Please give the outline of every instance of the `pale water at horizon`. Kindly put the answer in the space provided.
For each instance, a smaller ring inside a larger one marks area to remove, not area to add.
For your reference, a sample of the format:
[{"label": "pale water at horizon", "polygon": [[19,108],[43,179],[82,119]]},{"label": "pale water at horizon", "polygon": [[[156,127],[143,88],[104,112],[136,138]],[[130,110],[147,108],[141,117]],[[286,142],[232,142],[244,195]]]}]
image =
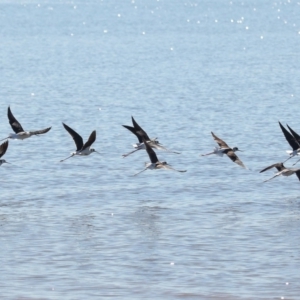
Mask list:
[{"label": "pale water at horizon", "polygon": [[[12,164],[1,165],[0,232],[0,299],[10,300],[153,299],[207,299],[211,300],[300,299],[300,184],[296,175],[276,178],[266,183],[262,182],[274,175],[273,171],[258,173],[266,166],[286,159],[289,147],[277,123],[287,124],[300,134],[299,104],[300,100],[300,3],[296,1],[182,1],[176,0],[88,1],[0,1],[0,140],[12,132],[7,117],[8,105],[25,130],[36,130],[53,126],[47,134],[22,141],[10,140],[7,152],[3,158]],[[137,138],[121,125],[131,125],[131,115],[145,129],[150,137],[157,137],[164,146],[181,154],[156,151],[158,158],[166,161],[177,169],[188,169],[184,174],[164,170],[146,171],[135,177],[131,176],[141,170],[149,159],[145,151],[139,151],[123,159],[121,155],[132,150]],[[74,129],[86,140],[93,130],[97,130],[97,139],[93,146],[99,152],[86,157],[74,157],[59,164],[75,147],[73,140],[63,127],[62,121]],[[249,170],[245,170],[224,157],[199,155],[211,151],[215,146],[211,131],[232,146],[237,146],[244,152],[236,152]],[[289,167],[295,162],[295,158],[285,163]]]}]

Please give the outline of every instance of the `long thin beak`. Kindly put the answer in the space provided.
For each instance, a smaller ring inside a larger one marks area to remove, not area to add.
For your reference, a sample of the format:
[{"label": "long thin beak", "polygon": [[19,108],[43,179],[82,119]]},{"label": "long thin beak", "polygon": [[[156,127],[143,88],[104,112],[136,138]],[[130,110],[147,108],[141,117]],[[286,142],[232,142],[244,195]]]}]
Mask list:
[{"label": "long thin beak", "polygon": [[101,153],[95,150],[96,153],[100,155],[101,155]]},{"label": "long thin beak", "polygon": [[12,164],[6,161],[3,163]]},{"label": "long thin beak", "polygon": [[0,140],[1,141],[8,139],[9,137],[5,138]]}]

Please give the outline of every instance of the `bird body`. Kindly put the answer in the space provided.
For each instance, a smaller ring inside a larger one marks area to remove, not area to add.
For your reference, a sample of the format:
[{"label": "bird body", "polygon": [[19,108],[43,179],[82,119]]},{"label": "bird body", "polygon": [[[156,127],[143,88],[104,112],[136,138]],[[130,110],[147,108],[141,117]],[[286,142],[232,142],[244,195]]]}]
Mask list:
[{"label": "bird body", "polygon": [[25,131],[21,125],[13,115],[11,111],[10,107],[8,107],[8,111],[7,115],[8,115],[9,122],[12,128],[15,133],[13,133],[9,134],[9,136],[1,140],[8,139],[16,139],[23,140],[28,138],[34,135],[38,135],[46,133],[51,129],[51,127],[44,129],[36,131]]},{"label": "bird body", "polygon": [[236,147],[230,148],[227,144],[226,142],[219,138],[212,132],[211,133],[214,139],[217,143],[219,147],[215,147],[213,151],[214,152],[206,153],[208,154],[203,154],[200,156],[205,156],[213,154],[215,154],[222,157],[225,154],[234,162],[240,166],[244,168],[246,168],[245,166],[235,153],[237,151],[241,151]]},{"label": "bird body", "polygon": [[299,180],[300,180],[300,169],[298,168],[286,168],[283,163],[276,163],[274,164],[269,166],[260,171],[260,173],[261,173],[273,168],[276,168],[278,171],[274,176],[269,179],[264,181],[265,182],[266,182],[276,177],[281,175],[284,176],[290,176],[294,174],[296,174]]},{"label": "bird body", "polygon": [[157,169],[166,169],[175,171],[180,172],[186,172],[186,170],[177,170],[171,167],[167,162],[163,161],[159,161],[156,155],[156,154],[149,144],[149,142],[148,144],[144,138],[143,137],[143,142],[146,150],[151,162],[145,164],[145,168],[141,171],[135,174],[134,175],[134,176],[139,174],[148,169],[152,170]]},{"label": "bird body", "polygon": [[91,148],[91,145],[95,142],[96,138],[96,131],[94,130],[90,135],[88,141],[84,144],[83,145],[83,140],[81,136],[66,124],[62,123],[64,127],[72,137],[76,145],[76,151],[72,152],[70,156],[60,161],[61,162],[65,161],[67,159],[72,157],[76,155],[83,156],[87,156],[94,152],[96,152],[98,153],[95,149]]},{"label": "bird body", "polygon": [[133,133],[138,138],[139,142],[140,143],[133,144],[134,150],[126,154],[122,155],[124,157],[123,158],[128,156],[133,153],[139,150],[146,149],[143,140],[144,140],[153,148],[162,150],[178,154],[181,154],[178,152],[169,150],[160,144],[157,138],[152,139],[151,140],[147,134],[140,126],[135,120],[132,116],[132,120],[133,126],[134,127],[126,125],[121,125]]},{"label": "bird body", "polygon": [[1,158],[6,152],[8,147],[9,142],[7,141],[9,140],[6,141],[0,145],[0,162],[0,166],[5,163],[9,163],[6,160],[2,159]]},{"label": "bird body", "polygon": [[291,132],[291,134],[279,121],[279,125],[287,141],[292,148],[294,150],[287,150],[286,153],[288,153],[290,157],[284,161],[284,162],[297,155],[300,155],[300,136],[287,125],[287,126]]},{"label": "bird body", "polygon": [[290,155],[292,157],[298,155],[300,155],[300,150],[286,150],[286,153]]}]

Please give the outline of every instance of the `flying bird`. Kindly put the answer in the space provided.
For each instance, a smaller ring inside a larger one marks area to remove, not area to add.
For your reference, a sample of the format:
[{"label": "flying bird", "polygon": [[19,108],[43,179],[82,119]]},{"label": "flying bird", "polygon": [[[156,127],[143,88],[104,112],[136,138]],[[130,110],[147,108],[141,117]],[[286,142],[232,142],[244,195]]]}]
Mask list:
[{"label": "flying bird", "polygon": [[200,155],[203,156],[205,156],[213,154],[215,154],[219,156],[223,156],[225,154],[234,162],[240,166],[244,168],[246,168],[245,166],[235,153],[235,152],[240,151],[237,147],[230,148],[227,144],[227,143],[222,140],[216,136],[213,132],[211,132],[212,136],[219,146],[220,147],[215,147],[213,152],[205,154]]},{"label": "flying bird", "polygon": [[62,162],[76,155],[82,156],[86,156],[89,155],[94,152],[101,154],[94,149],[90,148],[93,143],[95,142],[96,138],[96,131],[94,130],[90,135],[88,141],[84,144],[83,145],[83,140],[81,136],[71,128],[65,124],[63,123],[62,123],[64,127],[72,137],[76,145],[76,151],[74,152],[72,152],[70,156],[60,161],[61,162]]},{"label": "flying bird", "polygon": [[300,139],[298,140],[297,141],[298,136],[300,138],[298,134],[295,132],[287,125],[291,133],[279,122],[280,127],[287,141],[292,148],[294,150],[289,150],[285,151],[291,156],[289,158],[284,161],[284,162],[296,155],[299,155],[300,147]]},{"label": "flying bird", "polygon": [[297,176],[300,181],[300,169],[298,168],[286,168],[283,163],[276,163],[272,165],[267,167],[260,171],[260,173],[264,172],[275,167],[278,171],[274,176],[269,179],[268,179],[263,182],[266,182],[276,177],[281,175],[284,176],[289,176],[294,174],[295,172]]},{"label": "flying bird", "polygon": [[[8,146],[9,142],[8,140],[6,141],[0,145],[0,158],[6,153]],[[5,163],[8,163],[9,164],[6,160],[2,159],[0,159],[0,166]]]},{"label": "flying bird", "polygon": [[10,107],[8,107],[8,111],[7,115],[8,115],[9,122],[12,128],[15,133],[11,133],[8,137],[1,140],[0,141],[10,138],[13,139],[19,139],[23,140],[30,137],[34,135],[38,135],[46,133],[51,129],[51,127],[44,129],[36,131],[25,131],[22,127],[21,125],[13,115],[11,111]]},{"label": "flying bird", "polygon": [[154,151],[146,141],[143,137],[143,142],[145,146],[145,148],[147,152],[151,162],[145,164],[145,168],[141,171],[135,174],[134,175],[134,176],[139,174],[148,169],[152,170],[155,169],[166,169],[175,171],[180,172],[186,172],[186,170],[177,170],[173,168],[168,164],[165,161],[161,162],[158,159],[155,152]]},{"label": "flying bird", "polygon": [[143,139],[153,148],[167,151],[172,153],[181,154],[178,152],[169,150],[160,144],[157,138],[152,139],[151,140],[147,134],[140,126],[135,120],[133,117],[131,117],[133,126],[123,125],[121,125],[133,133],[138,139],[139,143],[132,145],[136,149],[124,155],[123,156],[122,154],[123,158],[128,156],[133,153],[137,151],[145,148],[144,144]]}]

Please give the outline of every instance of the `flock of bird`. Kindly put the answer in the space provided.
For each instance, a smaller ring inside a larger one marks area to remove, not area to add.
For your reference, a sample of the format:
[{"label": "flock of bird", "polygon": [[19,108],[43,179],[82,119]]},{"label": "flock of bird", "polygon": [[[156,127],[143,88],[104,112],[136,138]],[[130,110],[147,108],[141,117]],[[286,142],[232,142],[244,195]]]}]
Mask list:
[{"label": "flock of bird", "polygon": [[[124,158],[141,149],[145,149],[151,162],[145,164],[145,168],[134,175],[138,175],[148,169],[166,169],[181,172],[186,172],[186,170],[179,170],[175,169],[165,161],[159,161],[156,154],[153,149],[163,150],[169,152],[179,154],[179,152],[169,150],[159,143],[158,138],[150,139],[147,134],[132,117],[132,126],[124,125],[123,126],[134,134],[138,139],[138,143],[134,144],[134,150],[126,154],[122,155]],[[289,176],[295,173],[300,181],[300,168],[286,168],[283,163],[293,157],[300,154],[300,136],[291,128],[287,125],[290,132],[279,122],[279,125],[287,141],[293,149],[291,150],[287,150],[289,157],[283,162],[276,163],[269,166],[260,171],[261,173],[273,168],[275,168],[279,171],[272,177],[264,181],[265,182],[281,175],[284,176]],[[9,106],[7,115],[11,126],[14,132],[0,141],[7,140],[0,145],[0,166],[4,163],[9,163],[1,157],[7,152],[9,143],[8,139],[19,139],[23,140],[32,136],[44,134],[50,131],[51,127],[35,131],[25,131],[21,125],[13,115]],[[76,146],[76,151],[72,152],[71,155],[59,161],[62,162],[76,155],[81,156],[87,156],[94,152],[98,153],[95,149],[91,148],[96,139],[96,129],[91,133],[87,141],[84,144],[81,136],[66,124],[62,123],[67,132],[70,134],[74,141]],[[218,145],[212,152],[200,155],[205,156],[214,154],[222,157],[225,154],[235,163],[244,168],[246,168],[235,152],[240,151],[236,146],[232,148],[224,141],[211,132],[213,138]],[[299,158],[294,165],[300,160]]]}]

